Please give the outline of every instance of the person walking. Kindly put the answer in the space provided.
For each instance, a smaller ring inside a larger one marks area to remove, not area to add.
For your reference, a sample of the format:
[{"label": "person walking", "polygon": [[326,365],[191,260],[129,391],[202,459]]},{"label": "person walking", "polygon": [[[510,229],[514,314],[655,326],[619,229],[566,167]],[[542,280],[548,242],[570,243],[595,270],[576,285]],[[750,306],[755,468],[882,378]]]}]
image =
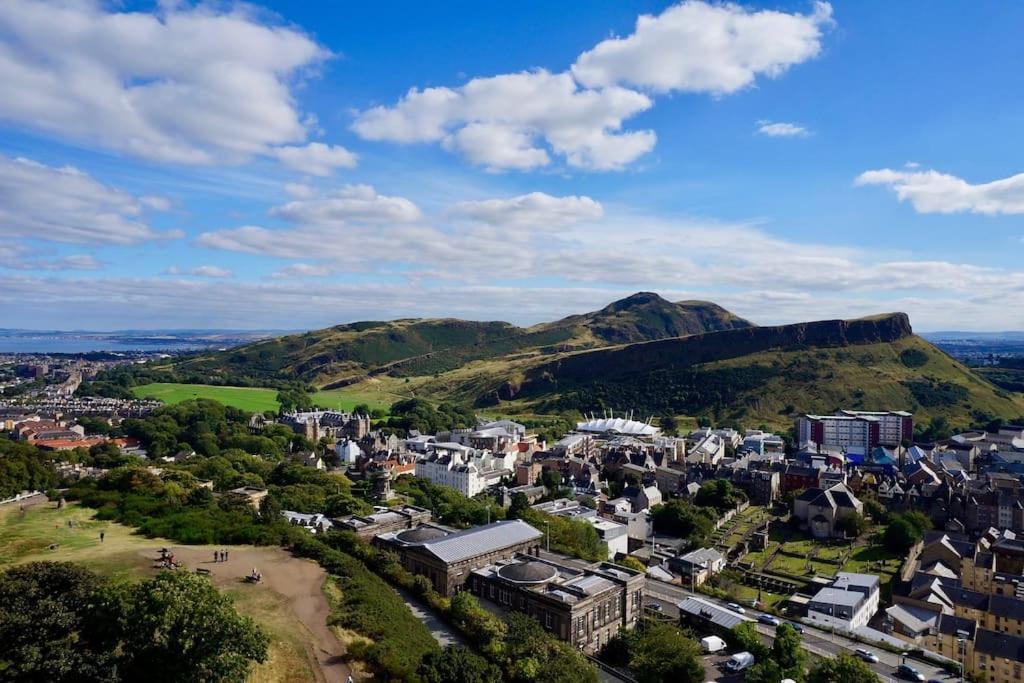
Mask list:
[{"label": "person walking", "polygon": [[105,532],[101,530],[100,535],[99,533],[101,543],[103,543],[105,538]]}]

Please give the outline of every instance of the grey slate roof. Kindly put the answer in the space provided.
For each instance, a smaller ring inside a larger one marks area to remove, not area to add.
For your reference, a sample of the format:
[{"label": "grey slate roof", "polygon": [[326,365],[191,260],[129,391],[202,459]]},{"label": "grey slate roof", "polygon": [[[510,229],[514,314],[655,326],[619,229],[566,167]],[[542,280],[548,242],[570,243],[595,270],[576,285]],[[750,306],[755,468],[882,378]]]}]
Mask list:
[{"label": "grey slate roof", "polygon": [[707,620],[725,629],[731,629],[737,625],[752,620],[733,611],[696,597],[688,597],[678,604],[679,612]]},{"label": "grey slate roof", "polygon": [[507,520],[465,530],[434,540],[424,543],[422,547],[444,562],[453,563],[506,548],[521,543],[538,539],[543,536],[541,532],[521,520]]},{"label": "grey slate roof", "polygon": [[1024,661],[1024,638],[1006,633],[995,632],[985,629],[978,629],[975,640],[975,651],[991,657],[997,657],[1018,661]]}]

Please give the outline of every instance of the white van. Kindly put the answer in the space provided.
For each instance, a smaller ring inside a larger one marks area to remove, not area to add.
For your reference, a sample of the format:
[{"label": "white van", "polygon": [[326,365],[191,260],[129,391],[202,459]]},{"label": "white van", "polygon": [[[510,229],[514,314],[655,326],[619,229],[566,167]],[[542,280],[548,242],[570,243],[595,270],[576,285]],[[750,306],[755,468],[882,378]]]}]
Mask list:
[{"label": "white van", "polygon": [[737,672],[742,671],[751,666],[755,663],[755,657],[749,652],[744,651],[733,655],[729,659],[725,664],[725,668],[732,672]]},{"label": "white van", "polygon": [[726,648],[726,643],[721,637],[711,635],[713,636],[708,636],[701,639],[701,644],[702,650],[706,653],[714,653],[722,651]]}]

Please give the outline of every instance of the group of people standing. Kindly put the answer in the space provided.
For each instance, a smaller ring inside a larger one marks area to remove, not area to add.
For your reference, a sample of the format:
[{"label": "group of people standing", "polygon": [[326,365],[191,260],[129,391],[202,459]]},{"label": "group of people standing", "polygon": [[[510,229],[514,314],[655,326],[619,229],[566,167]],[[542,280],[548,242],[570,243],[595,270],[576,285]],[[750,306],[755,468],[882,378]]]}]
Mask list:
[{"label": "group of people standing", "polygon": [[227,562],[228,560],[228,550],[215,550],[214,553],[214,563]]}]

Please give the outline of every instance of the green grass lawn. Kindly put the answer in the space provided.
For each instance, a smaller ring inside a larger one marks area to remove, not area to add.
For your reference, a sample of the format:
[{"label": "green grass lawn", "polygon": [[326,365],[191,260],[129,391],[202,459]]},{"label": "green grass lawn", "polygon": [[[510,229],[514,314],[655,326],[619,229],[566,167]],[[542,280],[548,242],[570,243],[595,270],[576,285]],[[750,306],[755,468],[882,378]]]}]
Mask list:
[{"label": "green grass lawn", "polygon": [[[191,399],[200,398],[210,399],[248,411],[277,411],[276,389],[253,387],[234,387],[207,385],[172,383],[154,383],[132,387],[132,392],[140,398],[149,397],[155,398],[169,404],[174,404]],[[348,410],[361,403],[367,403],[372,409],[377,408],[387,410],[392,402],[399,400],[399,397],[363,388],[358,390],[336,389],[316,392],[313,396],[314,402],[326,408]]]}]

